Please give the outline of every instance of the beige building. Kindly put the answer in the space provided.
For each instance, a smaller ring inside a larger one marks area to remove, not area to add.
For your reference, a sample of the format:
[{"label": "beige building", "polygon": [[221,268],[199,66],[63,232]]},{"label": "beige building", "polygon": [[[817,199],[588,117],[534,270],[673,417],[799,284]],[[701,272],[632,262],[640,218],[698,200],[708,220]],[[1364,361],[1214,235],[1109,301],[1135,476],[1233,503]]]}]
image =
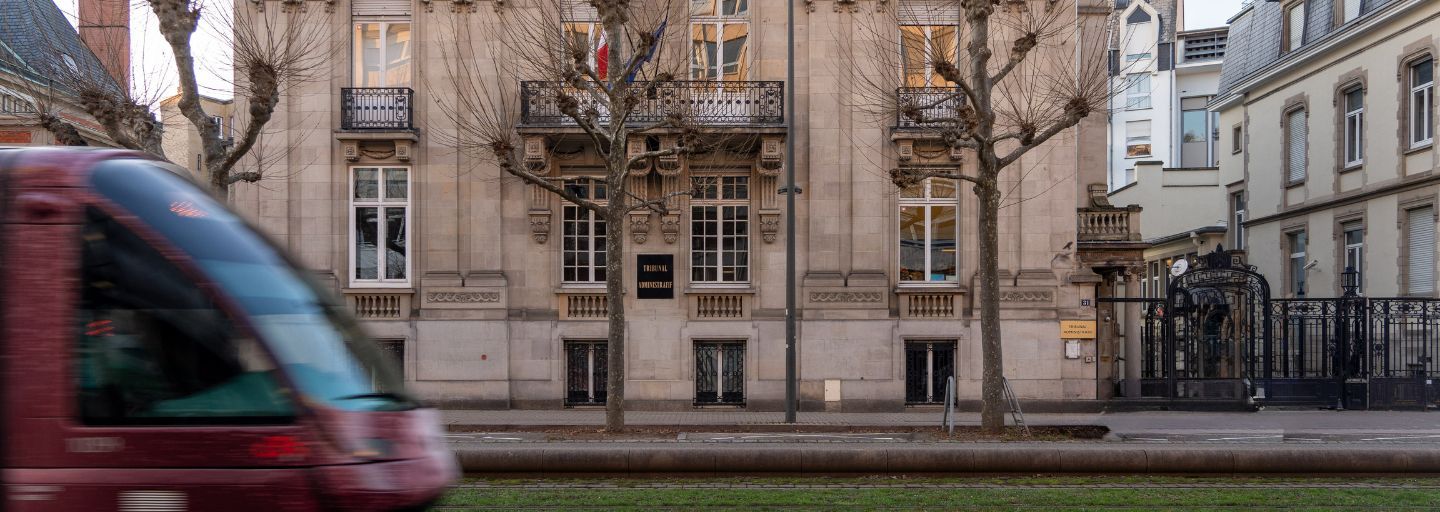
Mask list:
[{"label": "beige building", "polygon": [[1109,194],[1110,203],[1121,205],[1143,205],[1140,215],[1140,234],[1148,246],[1144,251],[1145,267],[1140,296],[1151,298],[1164,298],[1172,275],[1171,267],[1177,260],[1186,259],[1190,262],[1221,247],[1230,250],[1241,248],[1237,238],[1229,236],[1229,227],[1238,219],[1230,218],[1228,185],[1241,180],[1238,170],[1212,167],[1190,168],[1169,168],[1156,161],[1143,161],[1136,164],[1140,179]]},{"label": "beige building", "polygon": [[1440,37],[1440,3],[1421,0],[1294,0],[1254,3],[1233,19],[1220,94],[1212,107],[1219,112],[1223,136],[1220,166],[1224,175],[1243,175],[1244,183],[1230,186],[1232,215],[1245,217],[1243,238],[1251,262],[1265,274],[1276,297],[1331,297],[1341,295],[1342,272],[1350,266],[1360,272],[1360,292],[1370,297],[1436,297],[1436,212],[1440,210],[1440,178],[1435,141],[1434,64]]},{"label": "beige building", "polygon": [[[203,146],[199,133],[191,121],[180,112],[178,105],[180,97],[179,94],[160,100],[159,107],[160,119],[164,127],[162,142],[162,149],[167,159],[190,170],[197,179],[201,179]],[[234,100],[221,99],[200,95],[202,109],[209,114],[220,127],[220,132],[227,142],[234,142]]]},{"label": "beige building", "polygon": [[[692,63],[691,77],[671,85],[689,94],[722,89],[737,106],[705,112],[708,131],[750,134],[758,143],[728,154],[661,159],[634,175],[652,195],[700,184],[703,193],[680,200],[673,215],[632,214],[626,227],[626,276],[634,275],[640,257],[673,284],[669,298],[644,298],[631,279],[628,301],[627,405],[638,410],[717,405],[779,410],[784,394],[784,213],[777,189],[784,161],[784,109],[794,109],[798,197],[800,393],[806,409],[889,410],[941,401],[946,377],[955,376],[962,401],[978,400],[981,377],[976,279],[976,203],[966,187],[938,180],[900,194],[886,177],[895,166],[964,168],[966,155],[943,150],[929,133],[866,114],[853,68],[837,61],[843,47],[862,43],[852,29],[858,18],[881,16],[905,0],[808,0],[798,7],[796,103],[784,106],[786,30],[783,1],[696,2],[688,21],[671,16],[669,26],[726,35],[693,43],[726,50]],[[271,123],[277,130],[267,143],[289,148],[264,182],[236,185],[232,202],[343,295],[379,340],[400,357],[410,388],[434,402],[487,407],[560,407],[603,403],[606,304],[603,292],[603,223],[443,143],[455,130],[437,99],[447,95],[440,27],[457,22],[481,28],[508,10],[533,8],[533,0],[299,1],[236,1],[237,10],[323,11],[321,29],[348,37],[334,45],[353,48],[318,72],[331,78],[289,90]],[[1106,184],[1105,118],[1096,116],[1024,158],[1026,199],[1004,209],[1000,228],[1005,371],[1020,398],[1040,402],[1093,403],[1113,389],[1114,346],[1099,352],[1093,339],[1061,340],[1062,320],[1095,321],[1095,288],[1117,269],[1140,264],[1133,212],[1101,205]],[[528,161],[556,177],[596,174],[595,154],[558,113],[528,99],[551,84],[527,82],[517,88]],[[508,57],[504,42],[486,40],[474,58],[477,70]],[[911,31],[942,32],[960,20],[942,17],[908,22]],[[1112,8],[1085,6],[1073,14],[1105,18]],[[576,184],[576,190],[596,198],[602,191]],[[1056,55],[1075,55],[1068,43]]]}]

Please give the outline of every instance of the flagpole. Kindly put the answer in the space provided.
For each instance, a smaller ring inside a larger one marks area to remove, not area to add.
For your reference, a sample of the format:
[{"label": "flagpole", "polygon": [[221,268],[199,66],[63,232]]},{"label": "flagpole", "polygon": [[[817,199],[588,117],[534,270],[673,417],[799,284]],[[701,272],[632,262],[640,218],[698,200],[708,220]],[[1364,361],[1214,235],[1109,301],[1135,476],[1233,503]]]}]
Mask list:
[{"label": "flagpole", "polygon": [[787,0],[787,71],[785,109],[786,119],[786,188],[786,314],[785,318],[786,338],[786,423],[795,423],[797,419],[797,378],[796,273],[796,198],[794,142],[795,134],[795,13],[794,5],[798,0]]}]

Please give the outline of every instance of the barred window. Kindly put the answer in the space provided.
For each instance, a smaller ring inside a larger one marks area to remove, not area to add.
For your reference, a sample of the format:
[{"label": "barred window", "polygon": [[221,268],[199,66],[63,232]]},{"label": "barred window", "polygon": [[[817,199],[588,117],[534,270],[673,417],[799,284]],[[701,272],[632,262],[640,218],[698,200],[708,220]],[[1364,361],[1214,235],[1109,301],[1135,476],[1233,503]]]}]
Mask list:
[{"label": "barred window", "polygon": [[691,211],[691,281],[695,283],[749,283],[749,176],[706,176],[692,178],[693,193]]}]

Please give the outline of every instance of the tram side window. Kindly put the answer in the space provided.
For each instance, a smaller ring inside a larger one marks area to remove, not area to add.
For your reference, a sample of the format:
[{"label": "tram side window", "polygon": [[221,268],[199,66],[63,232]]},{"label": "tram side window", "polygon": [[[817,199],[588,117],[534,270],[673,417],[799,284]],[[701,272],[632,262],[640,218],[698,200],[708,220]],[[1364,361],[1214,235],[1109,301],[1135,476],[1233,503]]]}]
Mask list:
[{"label": "tram side window", "polygon": [[133,232],[100,211],[91,208],[83,233],[81,299],[76,350],[78,407],[82,421],[88,424],[174,425],[181,424],[285,423],[294,417],[292,405],[276,381],[275,368],[255,338],[244,335],[196,282]]}]

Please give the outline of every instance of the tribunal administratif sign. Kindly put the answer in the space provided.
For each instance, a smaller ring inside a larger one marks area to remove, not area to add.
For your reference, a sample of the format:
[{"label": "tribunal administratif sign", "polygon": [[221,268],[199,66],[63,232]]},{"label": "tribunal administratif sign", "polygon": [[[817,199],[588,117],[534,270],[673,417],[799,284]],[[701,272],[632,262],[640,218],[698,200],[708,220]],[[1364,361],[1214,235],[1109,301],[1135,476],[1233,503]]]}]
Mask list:
[{"label": "tribunal administratif sign", "polygon": [[673,262],[674,256],[669,254],[639,254],[637,258],[637,299],[672,299],[674,295],[674,275]]}]

